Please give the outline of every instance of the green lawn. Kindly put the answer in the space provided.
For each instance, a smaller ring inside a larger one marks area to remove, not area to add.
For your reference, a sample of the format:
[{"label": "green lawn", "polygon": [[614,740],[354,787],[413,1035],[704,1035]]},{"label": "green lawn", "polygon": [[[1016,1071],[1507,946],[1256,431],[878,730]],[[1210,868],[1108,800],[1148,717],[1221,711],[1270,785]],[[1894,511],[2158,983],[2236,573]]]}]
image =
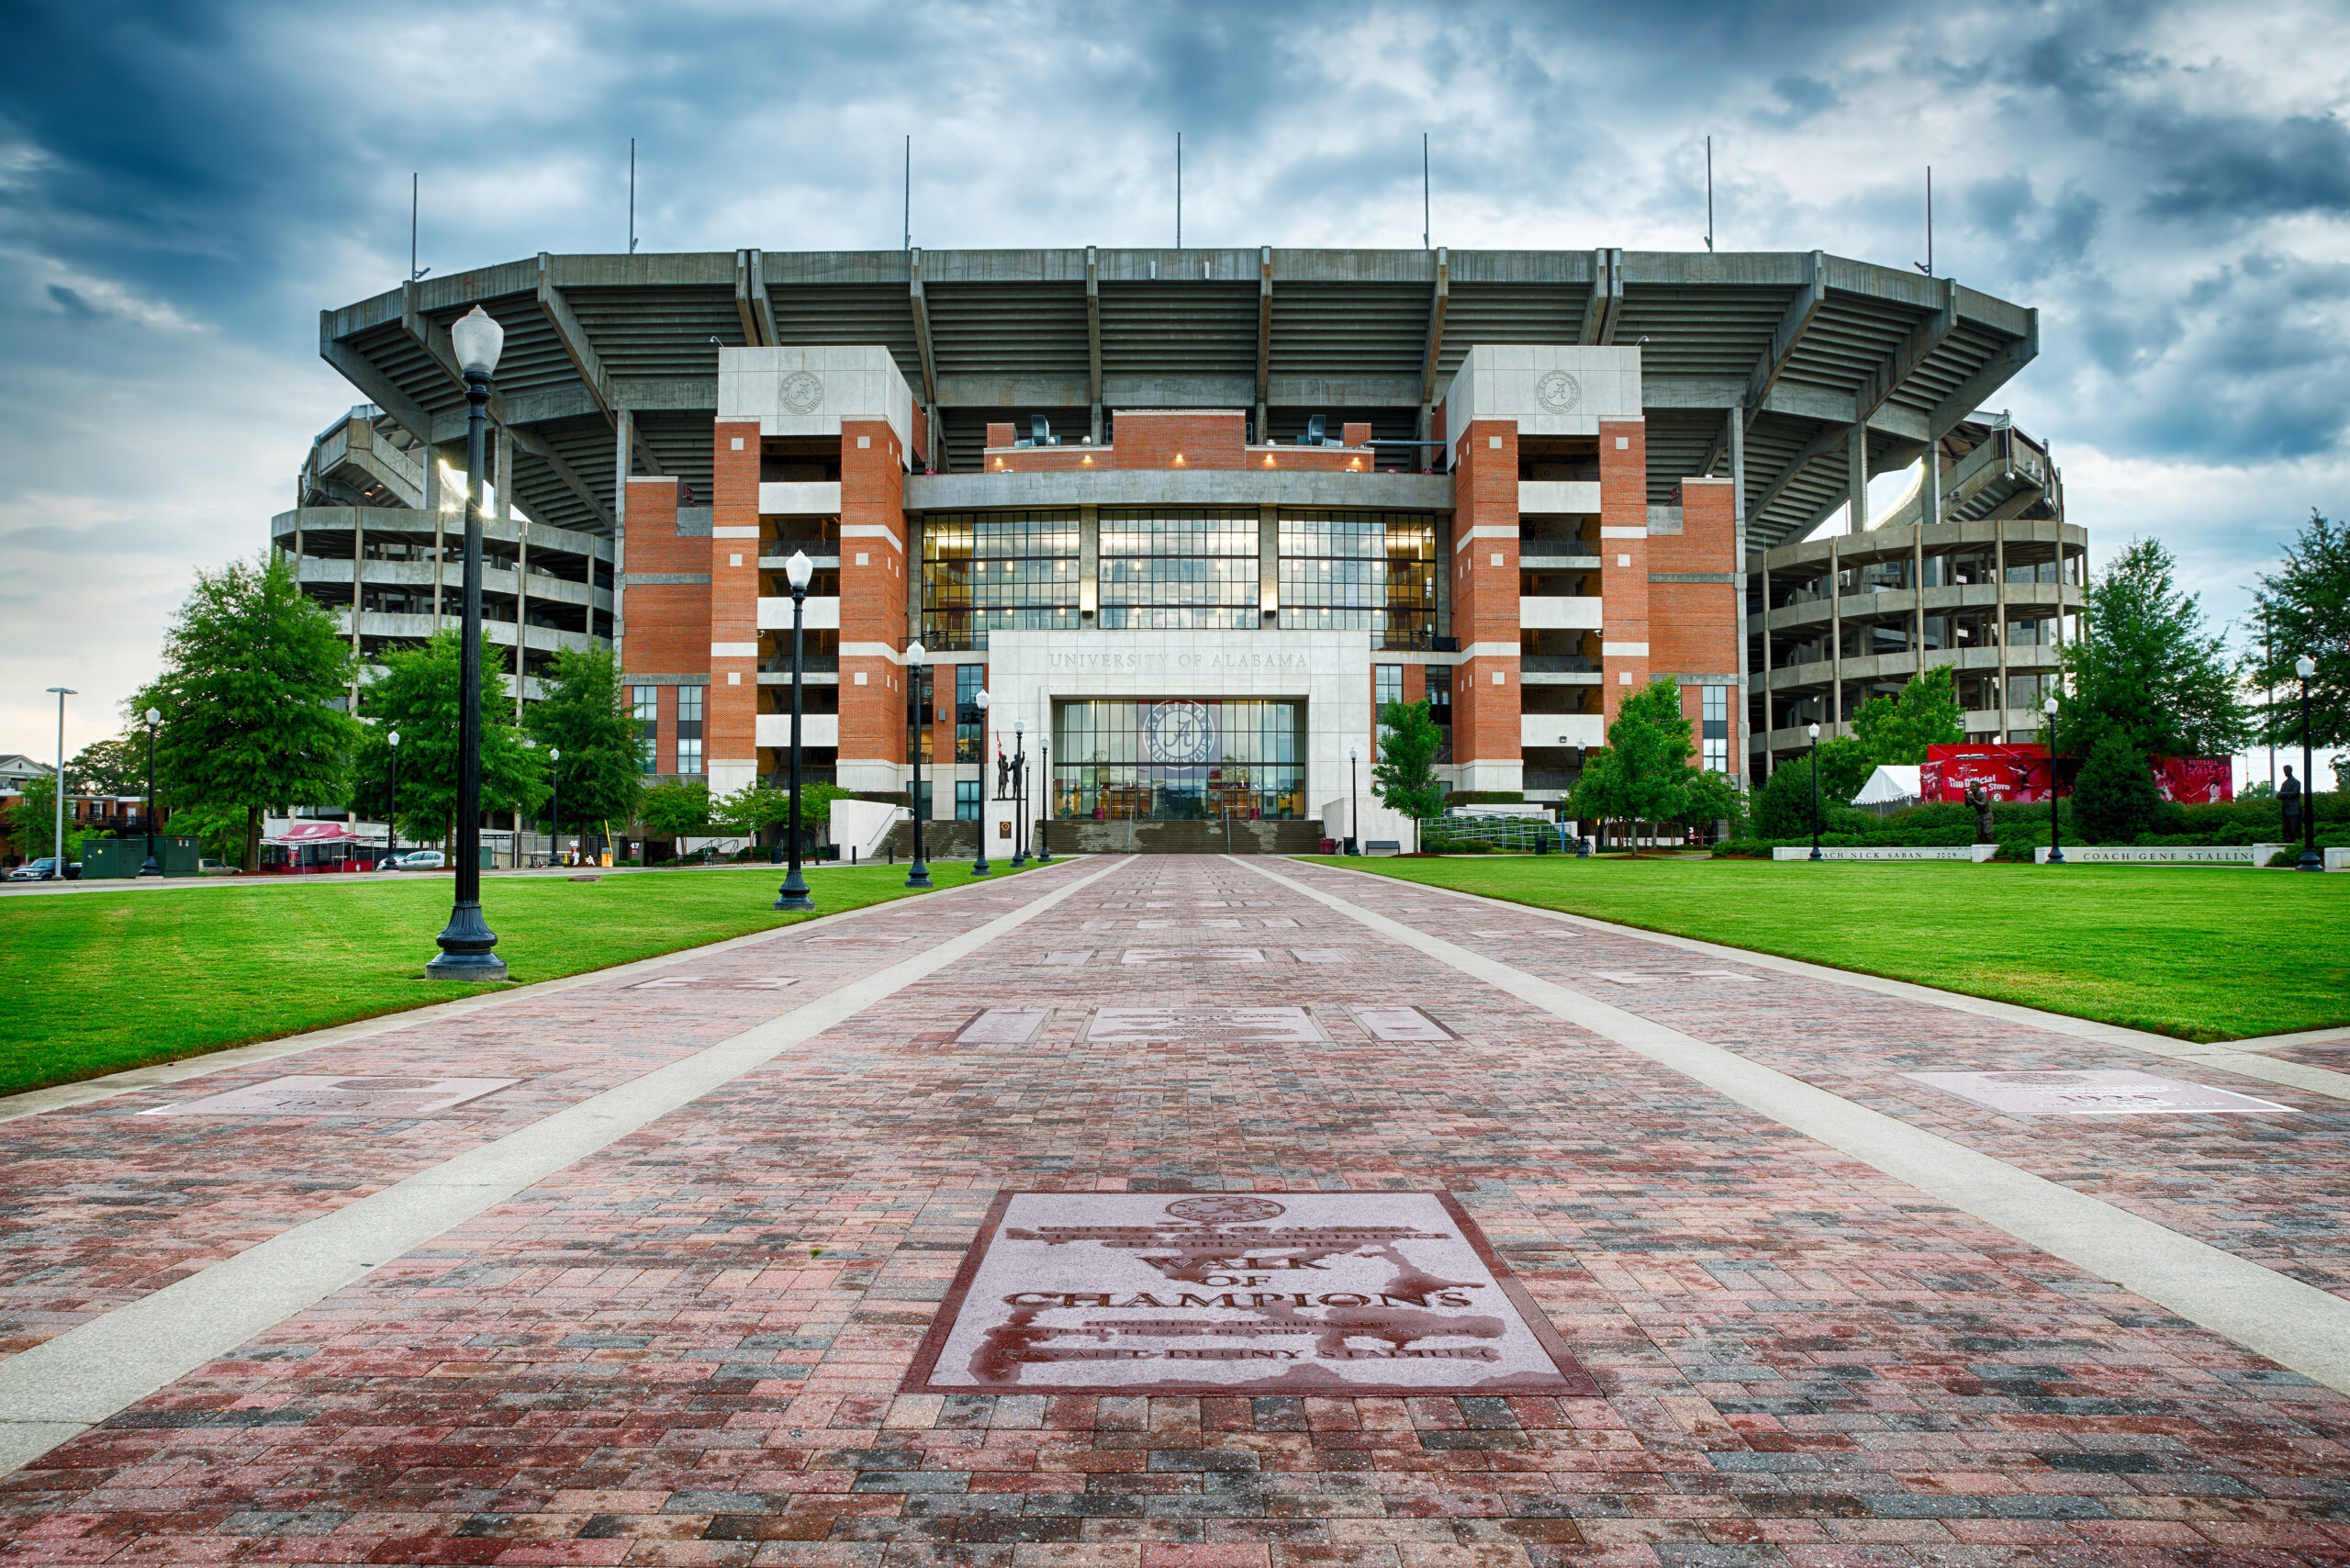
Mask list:
[{"label": "green lawn", "polygon": [[1780,862],[1610,857],[1349,860],[1349,868],[2196,1040],[2213,1041],[2350,1025],[2350,877],[2198,868]]},{"label": "green lawn", "polygon": [[[427,980],[421,974],[450,910],[453,878],[422,874],[412,880],[350,882],[318,877],[298,886],[247,886],[0,898],[0,1093],[10,1093],[429,1004],[498,987]],[[591,883],[537,878],[487,879],[484,909],[515,982],[551,980],[817,917],[770,910],[780,871],[766,866],[629,873]],[[904,867],[821,867],[808,873],[819,916],[906,896]],[[968,882],[968,866],[942,862],[931,873],[941,890]]]}]

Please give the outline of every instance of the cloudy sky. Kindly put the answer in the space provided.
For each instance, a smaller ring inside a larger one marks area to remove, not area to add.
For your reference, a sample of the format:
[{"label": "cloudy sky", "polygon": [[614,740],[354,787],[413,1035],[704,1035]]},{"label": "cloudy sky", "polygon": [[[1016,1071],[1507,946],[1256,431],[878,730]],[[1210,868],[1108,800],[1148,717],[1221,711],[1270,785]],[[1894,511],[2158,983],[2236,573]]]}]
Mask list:
[{"label": "cloudy sky", "polygon": [[1923,170],[1936,171],[1935,270],[2042,311],[2042,355],[2001,399],[2054,446],[2072,513],[2103,552],[2141,532],[2164,539],[2220,618],[2244,613],[2249,583],[2311,510],[2349,511],[2350,10],[2337,5],[1694,3],[1613,6],[1052,3],[807,5],[691,0],[652,5],[18,0],[0,82],[0,751],[50,752],[55,684],[76,687],[68,747],[112,732],[195,568],[257,551],[314,432],[359,398],[316,358],[317,312],[396,286],[408,262],[410,172],[421,174],[420,263],[442,274],[530,254],[625,245],[628,138],[638,138],[643,249],[894,247],[900,241],[901,137],[914,136],[914,240],[934,247],[1172,241],[1171,140],[1184,133],[1186,240],[1210,244],[1417,244],[1420,135],[1431,136],[1435,241],[1450,245],[1696,249],[1704,230],[1703,138],[1713,136],[1721,248],[1822,250],[1898,266],[1924,259]]}]

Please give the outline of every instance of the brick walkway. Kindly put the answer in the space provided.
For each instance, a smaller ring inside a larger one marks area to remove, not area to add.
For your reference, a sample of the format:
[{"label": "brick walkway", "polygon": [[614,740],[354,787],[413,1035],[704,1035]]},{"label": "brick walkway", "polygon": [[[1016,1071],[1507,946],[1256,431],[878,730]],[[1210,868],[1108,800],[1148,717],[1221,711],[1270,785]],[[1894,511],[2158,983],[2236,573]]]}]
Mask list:
[{"label": "brick walkway", "polygon": [[[2350,1294],[2342,1216],[2350,1104],[2095,1044],[1296,863],[1158,857],[1070,863],[672,965],[704,984],[641,988],[641,975],[1,1125],[0,1350],[71,1356],[74,1330],[294,1228],[536,1126],[828,998],[860,1011],[399,1256],[0,1480],[0,1562],[954,1563],[1124,1568],[1493,1568],[1519,1563],[2350,1563],[2350,1403],[2331,1391],[1270,878],[1263,869],[1640,1015],[2338,1296]],[[989,1207],[1004,1190],[1124,1193],[1449,1193],[1601,1394],[1125,1394],[1116,1385],[999,1394],[899,1393]],[[1903,1072],[2051,1068],[2160,1071],[2291,1106],[2287,1114],[2012,1118],[1898,1076]],[[144,1114],[286,1074],[519,1080],[453,1110],[408,1119]],[[1127,1043],[1092,1037],[1099,1008],[1305,1007],[1319,1038]],[[963,958],[900,984],[891,968],[996,919],[1027,915]],[[1457,1038],[1382,1041],[1364,1023],[1411,1007]],[[983,1009],[1046,1013],[1034,1028],[972,1026]]]}]

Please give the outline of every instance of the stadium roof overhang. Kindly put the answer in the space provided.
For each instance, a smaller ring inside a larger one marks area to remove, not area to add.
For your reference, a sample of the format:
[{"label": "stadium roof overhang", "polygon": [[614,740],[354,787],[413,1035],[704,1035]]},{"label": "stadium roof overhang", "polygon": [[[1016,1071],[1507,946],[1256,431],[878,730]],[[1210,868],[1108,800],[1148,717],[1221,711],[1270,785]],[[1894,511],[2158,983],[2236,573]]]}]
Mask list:
[{"label": "stadium roof overhang", "polygon": [[1871,475],[1906,465],[2014,376],[2038,352],[2037,313],[1941,279],[1815,252],[1239,250],[1076,250],[546,255],[414,283],[320,317],[320,353],[398,424],[435,445],[462,439],[465,411],[447,325],[478,302],[507,330],[492,415],[514,433],[514,496],[538,521],[609,533],[621,409],[628,409],[636,472],[672,473],[707,489],[720,347],[783,344],[884,344],[934,418],[946,467],[973,467],[986,420],[1042,412],[1082,424],[1102,407],[1259,407],[1281,431],[1285,411],[1363,411],[1386,437],[1437,403],[1460,359],[1477,343],[1639,344],[1652,501],[1670,502],[1683,476],[1730,471],[1732,411],[1740,416],[1751,547],[1800,538],[1846,499],[1856,431]]}]

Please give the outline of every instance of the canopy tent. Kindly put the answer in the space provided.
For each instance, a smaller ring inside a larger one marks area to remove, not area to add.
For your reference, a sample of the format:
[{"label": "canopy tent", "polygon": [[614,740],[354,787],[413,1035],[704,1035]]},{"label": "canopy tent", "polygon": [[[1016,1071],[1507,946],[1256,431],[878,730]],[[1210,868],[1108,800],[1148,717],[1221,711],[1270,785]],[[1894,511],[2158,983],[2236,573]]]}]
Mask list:
[{"label": "canopy tent", "polygon": [[1920,798],[1921,768],[1919,765],[1879,765],[1852,801],[1855,806],[1886,806],[1916,802]]},{"label": "canopy tent", "polygon": [[301,846],[369,842],[366,837],[354,830],[349,823],[304,821],[290,823],[283,833],[265,837],[263,843],[283,846]]}]

